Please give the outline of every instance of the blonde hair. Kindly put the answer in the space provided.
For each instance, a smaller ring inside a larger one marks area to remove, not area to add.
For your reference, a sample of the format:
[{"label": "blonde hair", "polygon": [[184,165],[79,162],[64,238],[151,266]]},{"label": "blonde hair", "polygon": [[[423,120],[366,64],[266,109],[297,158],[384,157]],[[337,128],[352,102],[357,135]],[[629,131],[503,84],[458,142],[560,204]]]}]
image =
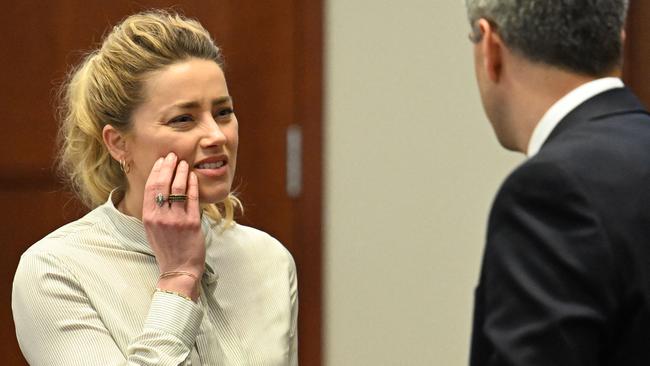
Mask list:
[{"label": "blonde hair", "polygon": [[[132,127],[131,114],[138,105],[143,102],[143,83],[148,73],[191,58],[211,60],[223,68],[223,56],[207,31],[196,21],[168,11],[154,10],[129,16],[113,28],[105,38],[100,48],[89,53],[78,66],[71,71],[66,82],[60,89],[60,118],[59,141],[60,153],[58,163],[59,171],[86,207],[93,208],[104,203],[112,190],[118,187],[127,188],[127,179],[119,164],[112,158],[103,142],[102,133],[104,126],[109,124],[122,133],[128,133]],[[232,193],[225,200],[216,204],[203,205],[202,210],[217,223],[225,218],[227,227],[233,223],[235,210],[242,207],[240,202]]]}]

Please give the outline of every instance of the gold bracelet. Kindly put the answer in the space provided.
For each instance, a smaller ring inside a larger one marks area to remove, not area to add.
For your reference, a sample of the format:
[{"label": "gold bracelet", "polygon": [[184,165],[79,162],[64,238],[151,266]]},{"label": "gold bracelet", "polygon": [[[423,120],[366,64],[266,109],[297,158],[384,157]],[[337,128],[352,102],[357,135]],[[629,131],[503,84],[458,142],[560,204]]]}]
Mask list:
[{"label": "gold bracelet", "polygon": [[161,279],[171,277],[186,275],[191,277],[197,281],[199,281],[199,278],[194,274],[190,272],[184,271],[167,271],[160,274],[158,279],[160,280]]},{"label": "gold bracelet", "polygon": [[155,292],[160,292],[175,295],[185,299],[193,302],[193,300],[189,297],[180,293],[172,291],[159,288],[156,288]]}]

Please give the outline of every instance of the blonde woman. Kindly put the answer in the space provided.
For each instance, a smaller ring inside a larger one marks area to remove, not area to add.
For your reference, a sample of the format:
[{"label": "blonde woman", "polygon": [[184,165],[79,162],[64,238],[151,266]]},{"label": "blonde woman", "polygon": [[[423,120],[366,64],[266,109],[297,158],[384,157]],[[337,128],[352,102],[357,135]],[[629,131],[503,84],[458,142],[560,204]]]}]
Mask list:
[{"label": "blonde woman", "polygon": [[129,16],[106,36],[101,48],[89,54],[73,72],[63,90],[60,167],[83,202],[93,210],[83,218],[57,229],[24,252],[14,278],[12,305],[18,340],[25,358],[32,365],[297,365],[297,296],[295,266],[291,256],[281,244],[267,234],[235,223],[232,216],[240,203],[230,192],[236,165],[239,128],[222,68],[222,54],[205,29],[197,22],[172,13],[153,11]]}]

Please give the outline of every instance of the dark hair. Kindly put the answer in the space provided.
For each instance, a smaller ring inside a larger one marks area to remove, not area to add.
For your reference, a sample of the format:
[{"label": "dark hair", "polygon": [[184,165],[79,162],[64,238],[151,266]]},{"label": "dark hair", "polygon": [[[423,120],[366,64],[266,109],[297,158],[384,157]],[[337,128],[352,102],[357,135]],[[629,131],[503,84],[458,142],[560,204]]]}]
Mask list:
[{"label": "dark hair", "polygon": [[497,32],[509,48],[534,62],[540,62],[590,76],[603,76],[621,63],[622,49],[621,32],[624,26],[629,0],[466,0],[469,21],[473,25],[480,18],[488,19],[496,26]]}]

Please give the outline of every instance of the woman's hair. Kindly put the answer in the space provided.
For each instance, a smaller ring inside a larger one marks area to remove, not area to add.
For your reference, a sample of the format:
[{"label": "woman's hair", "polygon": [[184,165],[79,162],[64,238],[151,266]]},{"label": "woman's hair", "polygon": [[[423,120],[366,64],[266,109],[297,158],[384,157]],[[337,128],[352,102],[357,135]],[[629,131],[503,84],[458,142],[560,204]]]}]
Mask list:
[{"label": "woman's hair", "polygon": [[[91,209],[106,201],[111,191],[118,187],[127,188],[127,179],[118,162],[113,159],[103,141],[102,132],[105,125],[109,124],[122,133],[128,133],[132,127],[131,114],[144,100],[143,84],[148,73],[191,58],[211,60],[223,68],[223,56],[207,31],[196,21],[168,11],[152,10],[130,16],[114,27],[104,40],[100,48],[90,52],[77,67],[72,70],[60,90],[60,120],[59,141],[60,151],[58,163],[59,171],[83,203]],[[227,225],[232,224],[235,210],[242,203],[231,193],[223,202],[202,206],[205,213],[218,222],[224,217]]]}]

